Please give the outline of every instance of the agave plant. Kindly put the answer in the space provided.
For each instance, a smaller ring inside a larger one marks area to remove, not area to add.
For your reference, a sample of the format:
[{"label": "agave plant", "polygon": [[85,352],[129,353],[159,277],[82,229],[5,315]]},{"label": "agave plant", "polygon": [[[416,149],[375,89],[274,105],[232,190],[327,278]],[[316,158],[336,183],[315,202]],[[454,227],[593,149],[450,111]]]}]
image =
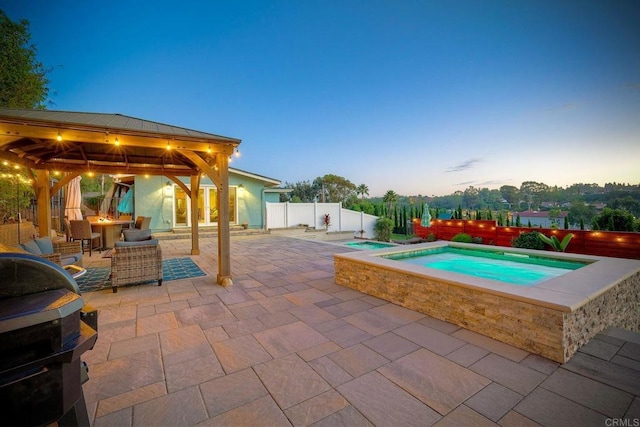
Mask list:
[{"label": "agave plant", "polygon": [[551,246],[556,251],[560,252],[564,252],[569,243],[574,236],[573,232],[568,234],[560,241],[555,235],[548,237],[541,233],[538,233],[538,237],[545,243]]}]

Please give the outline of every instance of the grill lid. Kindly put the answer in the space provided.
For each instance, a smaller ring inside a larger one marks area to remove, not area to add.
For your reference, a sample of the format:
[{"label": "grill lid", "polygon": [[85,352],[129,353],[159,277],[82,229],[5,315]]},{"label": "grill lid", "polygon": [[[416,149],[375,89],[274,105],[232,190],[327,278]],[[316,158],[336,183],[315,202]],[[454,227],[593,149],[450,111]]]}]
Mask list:
[{"label": "grill lid", "polygon": [[67,289],[80,295],[79,287],[72,276],[61,267],[43,258],[34,255],[14,252],[2,252],[0,255],[0,298],[9,298],[58,289]]}]

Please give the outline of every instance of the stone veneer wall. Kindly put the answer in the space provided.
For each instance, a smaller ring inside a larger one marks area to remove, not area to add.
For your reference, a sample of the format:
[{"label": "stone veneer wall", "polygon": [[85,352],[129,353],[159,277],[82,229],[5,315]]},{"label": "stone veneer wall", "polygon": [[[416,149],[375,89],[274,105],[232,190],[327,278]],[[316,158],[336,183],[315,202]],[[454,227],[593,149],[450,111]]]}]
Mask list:
[{"label": "stone veneer wall", "polygon": [[[583,309],[570,313],[431,279],[384,268],[334,257],[336,283],[460,326],[508,344],[562,363],[566,362],[581,345],[605,327],[595,330],[592,325],[598,322],[597,309],[606,307],[610,314],[607,326],[624,326],[631,323],[632,309],[615,314],[613,308],[619,299],[611,296],[619,292],[616,286],[596,300],[602,299],[602,303],[587,304]],[[633,301],[633,286],[635,290],[636,311],[638,298],[638,276],[633,280],[627,280],[617,286],[625,289],[629,286],[627,300]],[[621,321],[622,316],[628,319]]]},{"label": "stone veneer wall", "polygon": [[640,333],[640,272],[636,272],[613,286],[605,292],[591,300],[584,305],[569,313],[564,313],[564,337],[565,359],[567,360],[583,345],[598,333],[610,327],[616,327]]}]

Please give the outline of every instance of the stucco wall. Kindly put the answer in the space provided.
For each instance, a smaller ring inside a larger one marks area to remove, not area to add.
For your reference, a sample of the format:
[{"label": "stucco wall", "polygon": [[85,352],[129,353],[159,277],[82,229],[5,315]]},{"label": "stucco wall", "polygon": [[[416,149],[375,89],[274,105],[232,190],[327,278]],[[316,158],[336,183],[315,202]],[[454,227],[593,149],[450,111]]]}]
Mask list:
[{"label": "stucco wall", "polygon": [[136,176],[134,180],[135,186],[135,191],[134,208],[135,216],[148,216],[152,218],[150,226],[153,231],[166,231],[172,229],[172,201],[173,193],[165,194],[165,186],[167,181],[169,181],[166,177],[156,176],[145,177],[141,176]]},{"label": "stucco wall", "polygon": [[[152,217],[151,227],[152,231],[167,231],[173,228],[173,192],[165,193],[165,185],[169,180],[165,177],[151,177],[135,176],[135,216],[143,215]],[[248,223],[250,228],[263,228],[263,210],[265,194],[263,194],[263,185],[261,181],[255,180],[242,176],[229,174],[229,187],[243,186],[242,190],[238,189],[237,206],[237,224]],[[200,186],[213,186],[212,181],[208,178],[202,178]],[[180,177],[178,178],[189,187],[190,183],[189,177]]]}]

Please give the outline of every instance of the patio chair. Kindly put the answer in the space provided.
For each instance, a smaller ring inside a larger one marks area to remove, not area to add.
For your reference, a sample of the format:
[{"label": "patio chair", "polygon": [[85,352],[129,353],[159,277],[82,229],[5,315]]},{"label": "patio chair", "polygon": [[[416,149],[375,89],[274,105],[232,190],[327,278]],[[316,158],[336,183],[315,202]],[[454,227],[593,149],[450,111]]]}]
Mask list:
[{"label": "patio chair", "polygon": [[71,232],[71,227],[69,219],[65,218],[64,220],[65,226],[65,231],[66,241],[68,242],[72,242],[73,240]]},{"label": "patio chair", "polygon": [[141,230],[145,230],[149,229],[152,217],[138,216],[136,219],[135,223],[134,228]]},{"label": "patio chair", "polygon": [[[120,220],[125,221],[132,221],[132,215],[126,214],[120,214],[118,218]],[[122,224],[122,229],[129,229],[131,226],[132,225],[128,223],[126,224]]]},{"label": "patio chair", "polygon": [[163,279],[162,258],[162,251],[157,239],[136,242],[116,242],[115,247],[111,255],[111,280],[113,293],[117,293],[118,287],[123,285],[140,283],[152,281],[157,281],[160,287]]},{"label": "patio chair", "polygon": [[[85,241],[91,257],[93,248],[97,248],[100,252],[102,244],[101,241],[102,237],[101,233],[93,232],[89,220],[71,220],[70,223],[72,239],[74,241],[80,240],[82,243],[82,251],[84,254],[85,246]],[[98,246],[93,245],[97,239]]]}]

